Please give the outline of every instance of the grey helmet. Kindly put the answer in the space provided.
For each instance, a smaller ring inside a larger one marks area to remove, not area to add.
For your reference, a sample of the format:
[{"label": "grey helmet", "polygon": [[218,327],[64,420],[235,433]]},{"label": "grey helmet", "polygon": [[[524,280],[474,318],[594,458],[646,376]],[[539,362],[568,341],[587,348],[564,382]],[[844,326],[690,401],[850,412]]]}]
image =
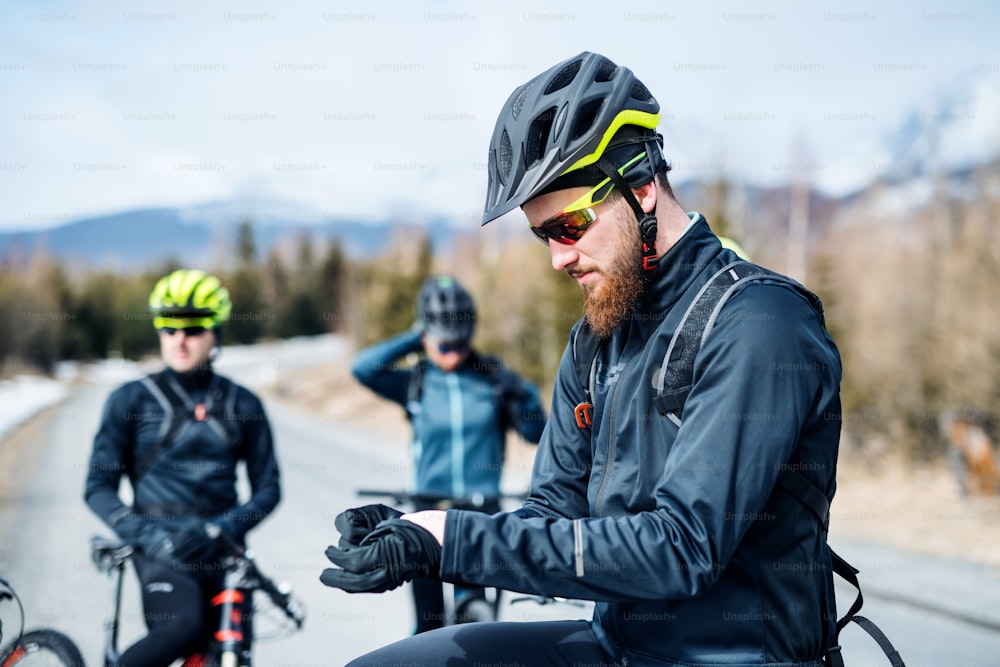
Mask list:
[{"label": "grey helmet", "polygon": [[476,310],[471,294],[451,275],[438,275],[427,280],[422,287],[417,300],[417,316],[424,333],[442,341],[455,342],[469,342],[473,336],[476,320]]},{"label": "grey helmet", "polygon": [[645,146],[649,158],[640,163],[642,174],[623,174],[631,188],[649,183],[655,170],[665,163],[655,129],[659,121],[659,103],[630,70],[599,54],[584,52],[550,68],[515,90],[502,108],[492,136],[488,158],[488,189],[482,224],[489,222],[547,191],[580,185],[595,185],[607,177],[608,161],[602,159],[626,145],[631,145],[631,158]]}]

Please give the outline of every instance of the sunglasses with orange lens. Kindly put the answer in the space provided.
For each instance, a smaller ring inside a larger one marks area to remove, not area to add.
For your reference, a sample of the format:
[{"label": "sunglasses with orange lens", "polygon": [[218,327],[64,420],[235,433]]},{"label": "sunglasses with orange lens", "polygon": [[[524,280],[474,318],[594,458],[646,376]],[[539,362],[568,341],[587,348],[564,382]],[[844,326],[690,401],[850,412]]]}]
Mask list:
[{"label": "sunglasses with orange lens", "polygon": [[587,207],[575,210],[561,212],[537,226],[529,226],[534,235],[543,243],[547,245],[551,239],[566,245],[576,244],[598,218],[592,208]]}]

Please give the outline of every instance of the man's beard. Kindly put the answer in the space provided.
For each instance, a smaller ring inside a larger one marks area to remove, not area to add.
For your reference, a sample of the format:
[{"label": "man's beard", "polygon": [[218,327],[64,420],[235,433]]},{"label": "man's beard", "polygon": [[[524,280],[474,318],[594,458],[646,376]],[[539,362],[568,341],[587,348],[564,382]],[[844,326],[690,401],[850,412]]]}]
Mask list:
[{"label": "man's beard", "polygon": [[582,285],[586,318],[593,332],[601,339],[609,338],[614,329],[632,310],[643,289],[641,242],[637,225],[625,223],[617,248],[608,267],[601,270],[603,278],[597,286]]}]

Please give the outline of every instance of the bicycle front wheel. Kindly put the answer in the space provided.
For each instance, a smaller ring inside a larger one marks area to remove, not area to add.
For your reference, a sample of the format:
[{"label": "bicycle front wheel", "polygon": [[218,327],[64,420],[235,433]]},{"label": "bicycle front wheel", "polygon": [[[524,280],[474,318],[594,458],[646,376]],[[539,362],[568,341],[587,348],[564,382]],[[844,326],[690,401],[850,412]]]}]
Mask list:
[{"label": "bicycle front wheel", "polygon": [[85,667],[81,652],[71,639],[58,631],[44,629],[27,632],[17,641],[7,646],[0,654],[0,667],[73,667]]}]

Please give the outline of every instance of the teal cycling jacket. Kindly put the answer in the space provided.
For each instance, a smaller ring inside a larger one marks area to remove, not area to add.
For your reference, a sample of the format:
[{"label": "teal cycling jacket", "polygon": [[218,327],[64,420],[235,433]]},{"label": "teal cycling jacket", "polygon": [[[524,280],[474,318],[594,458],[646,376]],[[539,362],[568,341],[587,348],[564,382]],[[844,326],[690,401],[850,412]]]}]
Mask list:
[{"label": "teal cycling jacket", "polygon": [[480,494],[487,498],[499,496],[501,475],[504,461],[506,427],[513,428],[528,442],[537,443],[545,426],[545,414],[536,388],[492,358],[472,353],[455,372],[445,372],[427,361],[420,375],[421,386],[414,405],[407,405],[414,368],[397,363],[408,355],[422,351],[419,333],[410,330],[359,352],[351,370],[358,381],[381,396],[402,405],[410,416],[412,428],[413,488],[416,492],[462,498]]}]

